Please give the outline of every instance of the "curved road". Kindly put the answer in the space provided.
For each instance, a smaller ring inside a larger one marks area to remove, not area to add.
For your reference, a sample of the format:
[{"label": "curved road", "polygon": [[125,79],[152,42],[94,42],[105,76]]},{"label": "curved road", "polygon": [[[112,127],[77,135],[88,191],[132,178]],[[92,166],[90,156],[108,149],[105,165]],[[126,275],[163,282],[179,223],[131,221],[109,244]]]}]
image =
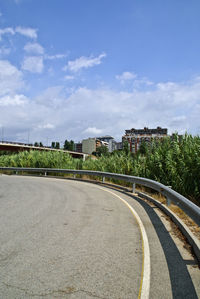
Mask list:
[{"label": "curved road", "polygon": [[143,252],[141,230],[136,219],[130,209],[123,201],[124,200],[132,206],[142,220],[149,239],[151,262],[150,291],[149,298],[197,298],[200,293],[198,286],[198,274],[196,264],[193,272],[188,266],[167,230],[153,209],[146,204],[136,200],[118,191],[83,182],[45,178],[11,176],[0,176],[0,298],[99,298],[139,298],[142,291],[141,286],[147,272],[147,264],[143,264],[148,252]]}]

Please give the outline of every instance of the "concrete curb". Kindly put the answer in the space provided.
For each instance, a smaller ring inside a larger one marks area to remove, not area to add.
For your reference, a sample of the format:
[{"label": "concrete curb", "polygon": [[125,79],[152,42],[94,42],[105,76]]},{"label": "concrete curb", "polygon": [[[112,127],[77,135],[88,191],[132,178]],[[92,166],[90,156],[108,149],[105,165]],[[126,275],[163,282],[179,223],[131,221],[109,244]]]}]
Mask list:
[{"label": "concrete curb", "polygon": [[155,199],[146,194],[141,192],[137,192],[138,196],[139,196],[150,201],[160,208],[164,213],[168,215],[172,220],[179,228],[183,234],[186,238],[189,243],[192,247],[193,251],[194,252],[199,263],[200,263],[200,242],[194,235],[190,230],[177,215],[173,212],[166,206]]}]

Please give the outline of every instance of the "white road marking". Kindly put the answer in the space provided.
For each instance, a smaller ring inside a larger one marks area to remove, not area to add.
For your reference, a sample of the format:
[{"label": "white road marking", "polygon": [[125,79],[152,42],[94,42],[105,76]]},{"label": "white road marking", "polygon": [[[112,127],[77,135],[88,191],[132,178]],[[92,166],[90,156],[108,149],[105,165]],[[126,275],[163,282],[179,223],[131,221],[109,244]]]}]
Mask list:
[{"label": "white road marking", "polygon": [[149,298],[150,286],[150,252],[148,239],[146,231],[142,222],[138,214],[137,213],[129,203],[118,195],[111,191],[97,186],[93,186],[104,191],[110,193],[118,198],[129,208],[137,222],[139,226],[141,234],[142,242],[143,259],[142,268],[141,280],[139,293],[138,295],[138,299],[147,299]]}]

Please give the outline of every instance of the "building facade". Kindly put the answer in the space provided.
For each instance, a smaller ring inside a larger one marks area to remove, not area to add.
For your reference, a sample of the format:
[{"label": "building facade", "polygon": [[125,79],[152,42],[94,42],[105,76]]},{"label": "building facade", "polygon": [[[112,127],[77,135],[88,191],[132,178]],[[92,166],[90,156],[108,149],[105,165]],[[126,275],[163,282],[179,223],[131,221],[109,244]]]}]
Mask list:
[{"label": "building facade", "polygon": [[82,140],[82,151],[83,153],[92,154],[92,153],[97,151],[95,150],[99,147],[104,146],[108,147],[108,143],[106,141],[102,141],[97,138],[90,138]]},{"label": "building facade", "polygon": [[82,143],[80,142],[76,143],[75,144],[75,151],[77,152],[81,152],[82,154]]},{"label": "building facade", "polygon": [[96,138],[90,138],[82,140],[82,149],[83,153],[91,154],[93,154],[91,153],[96,151]]},{"label": "building facade", "polygon": [[121,142],[116,142],[115,147],[116,150],[122,150],[123,148],[123,143]]},{"label": "building facade", "polygon": [[102,142],[105,142],[107,144],[108,150],[109,152],[113,152],[116,148],[116,142],[113,137],[112,137],[108,135],[99,137],[96,138]]},{"label": "building facade", "polygon": [[167,128],[164,128],[158,127],[155,129],[150,129],[146,127],[143,128],[145,129],[135,129],[133,128],[129,130],[125,130],[125,134],[122,138],[122,142],[128,141],[130,147],[130,151],[134,153],[136,153],[139,149],[142,142],[144,141],[148,143],[149,143],[153,140],[151,139],[161,139],[167,136]]}]

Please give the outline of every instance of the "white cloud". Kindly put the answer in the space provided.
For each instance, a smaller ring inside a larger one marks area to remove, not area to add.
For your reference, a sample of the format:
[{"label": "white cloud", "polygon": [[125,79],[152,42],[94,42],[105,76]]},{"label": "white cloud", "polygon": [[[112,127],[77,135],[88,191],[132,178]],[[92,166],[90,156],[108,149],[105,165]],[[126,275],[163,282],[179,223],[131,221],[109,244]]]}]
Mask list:
[{"label": "white cloud", "polygon": [[104,131],[95,127],[90,127],[83,131],[83,133],[85,133],[95,135],[102,134],[103,132]]},{"label": "white cloud", "polygon": [[137,74],[131,72],[125,71],[127,72],[123,72],[121,75],[117,75],[116,78],[117,79],[122,83],[123,83],[128,80],[134,80],[137,76]]},{"label": "white cloud", "polygon": [[45,55],[45,57],[44,58],[49,60],[62,59],[68,56],[65,54],[57,54],[55,55]]},{"label": "white cloud", "polygon": [[124,83],[129,82],[131,83],[133,88],[135,89],[144,88],[151,86],[155,85],[154,84],[152,81],[148,80],[149,79],[145,77],[139,78],[138,79],[138,75],[132,72],[131,72],[125,71],[127,72],[124,72],[120,75],[116,75],[116,79],[120,81],[121,84],[126,84]]},{"label": "white cloud", "polygon": [[6,27],[8,28],[0,29],[0,40],[1,40],[3,35],[8,34],[14,35],[15,33],[14,29],[10,27]]},{"label": "white cloud", "polygon": [[23,62],[22,65],[22,69],[33,73],[42,73],[44,66],[43,61],[43,57],[41,56],[28,56],[30,57],[25,57]]},{"label": "white cloud", "polygon": [[27,98],[23,95],[19,94],[19,95],[17,94],[13,96],[7,95],[5,96],[0,98],[0,106],[21,106],[27,103]]},{"label": "white cloud", "polygon": [[25,27],[18,26],[18,27],[15,28],[15,29],[11,27],[7,27],[2,29],[0,29],[0,40],[1,40],[3,35],[7,34],[14,35],[17,33],[18,33],[32,39],[37,39],[37,30],[33,28]]},{"label": "white cloud", "polygon": [[40,44],[36,43],[28,43],[24,46],[24,50],[28,53],[38,54],[42,54],[44,53],[44,49]]},{"label": "white cloud", "polygon": [[66,65],[63,69],[64,70],[69,70],[73,72],[76,72],[82,69],[83,68],[89,68],[94,66],[97,65],[101,64],[101,62],[102,58],[106,57],[106,54],[104,52],[97,57],[92,57],[94,56],[87,57],[83,56],[77,59],[72,61],[68,61],[67,67]]},{"label": "white cloud", "polygon": [[15,32],[25,36],[32,39],[37,39],[37,29],[27,27],[23,27],[19,26],[15,28]]},{"label": "white cloud", "polygon": [[151,86],[155,85],[153,84],[155,83],[151,81],[146,78],[143,78],[135,80],[134,79],[133,86],[135,89],[143,88]]},{"label": "white cloud", "polygon": [[56,127],[54,125],[50,123],[48,123],[44,124],[38,125],[38,129],[43,129],[41,130],[46,129],[53,129]]},{"label": "white cloud", "polygon": [[57,108],[62,107],[63,104],[64,106],[63,99],[63,94],[62,96],[63,87],[61,86],[54,86],[47,88],[47,89],[40,93],[40,95],[35,98],[35,101],[37,104],[49,107],[53,107],[57,109]]},{"label": "white cloud", "polygon": [[8,61],[6,60],[0,60],[0,96],[16,92],[18,90],[23,87],[24,84],[22,76],[23,76],[21,71],[20,71]]},{"label": "white cloud", "polygon": [[[27,128],[35,128],[30,130],[30,139],[33,141],[41,140],[45,143],[48,135],[49,141],[72,139],[76,141],[92,136],[103,134],[110,135],[120,140],[125,130],[133,127],[138,128],[142,128],[146,126],[153,128],[158,126],[167,127],[170,133],[176,131],[183,134],[185,130],[200,135],[200,80],[193,80],[183,83],[165,82],[152,86],[147,90],[135,90],[131,92],[122,91],[120,92],[105,88],[97,89],[79,88],[75,90],[67,97],[64,93],[65,87],[59,86],[51,87],[41,92],[39,96],[33,99],[28,99],[20,95],[16,96],[15,89],[5,89],[11,92],[7,98],[7,94],[1,95],[1,102],[0,116],[1,124],[12,132],[13,140],[18,136],[19,139],[27,138]],[[20,79],[21,74],[16,68],[11,65],[12,71],[6,71],[13,76],[9,76],[5,74],[4,81],[13,78],[18,74]],[[2,85],[0,91],[5,87]]]}]

